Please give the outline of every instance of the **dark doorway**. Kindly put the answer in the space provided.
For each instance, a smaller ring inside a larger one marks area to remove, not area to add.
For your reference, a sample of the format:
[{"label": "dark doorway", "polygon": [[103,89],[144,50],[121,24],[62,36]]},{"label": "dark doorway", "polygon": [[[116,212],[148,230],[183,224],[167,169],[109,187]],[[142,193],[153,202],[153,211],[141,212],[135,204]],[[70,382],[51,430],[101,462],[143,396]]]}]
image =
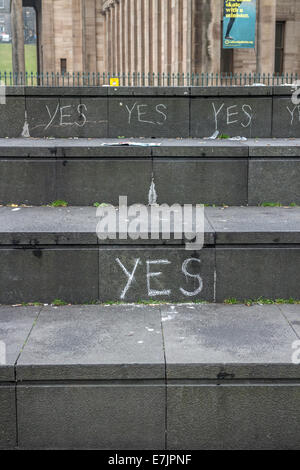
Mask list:
[{"label": "dark doorway", "polygon": [[276,28],[275,49],[275,73],[282,74],[284,73],[284,58],[285,36],[285,22],[281,21],[277,21],[276,24]]}]

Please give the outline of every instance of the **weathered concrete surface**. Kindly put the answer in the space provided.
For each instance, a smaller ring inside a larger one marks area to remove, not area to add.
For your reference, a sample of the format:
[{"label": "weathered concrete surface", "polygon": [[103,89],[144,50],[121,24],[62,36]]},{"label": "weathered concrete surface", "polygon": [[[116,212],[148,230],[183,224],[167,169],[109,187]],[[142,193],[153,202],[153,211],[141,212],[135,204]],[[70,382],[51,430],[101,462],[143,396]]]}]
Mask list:
[{"label": "weathered concrete surface", "polygon": [[15,448],[17,444],[16,407],[15,367],[18,359],[26,340],[29,335],[34,322],[38,316],[41,308],[22,308],[0,307],[0,449],[11,449]]},{"label": "weathered concrete surface", "polygon": [[222,87],[155,87],[122,87],[118,88],[94,87],[79,88],[69,87],[21,87],[21,91],[10,87],[7,94],[7,105],[3,105],[0,122],[0,137],[20,137],[26,121],[25,114],[26,110],[30,134],[34,137],[106,137],[131,136],[144,137],[170,137],[209,136],[217,129],[232,136],[239,135],[247,137],[299,137],[299,107],[292,104],[292,89],[288,87]]},{"label": "weathered concrete surface", "polygon": [[57,386],[45,385],[31,386],[19,385],[18,390],[19,449],[60,449],[131,450],[164,449],[165,431],[165,386],[153,384],[121,385],[107,384],[102,386],[94,384],[64,385]]},{"label": "weathered concrete surface", "polygon": [[128,196],[128,204],[140,203],[147,204],[149,191],[152,180],[152,168],[150,159],[145,160],[139,159],[90,160],[79,159],[75,160],[63,160],[57,162],[57,174],[56,178],[57,186],[57,198],[65,200],[71,205],[92,205],[97,202],[118,205],[120,196]]},{"label": "weathered concrete surface", "polygon": [[237,159],[218,160],[210,159],[169,159],[158,159],[154,161],[154,177],[159,203],[175,204],[180,200],[180,204],[210,204],[212,200],[214,204],[243,205],[247,205],[247,160]]},{"label": "weathered concrete surface", "polygon": [[14,385],[4,384],[0,384],[0,449],[9,450],[15,448],[17,444],[16,427],[16,391]]},{"label": "weathered concrete surface", "polygon": [[[171,384],[176,380],[214,380],[220,383],[226,383],[232,380],[246,379],[250,380],[265,379],[290,379],[299,378],[299,366],[292,364],[292,344],[298,338],[278,306],[256,306],[252,308],[242,305],[226,306],[221,304],[209,305],[197,305],[161,306],[164,335],[167,370],[167,377]],[[299,317],[300,307],[294,308]],[[283,306],[283,310],[287,310],[288,306]]]},{"label": "weathered concrete surface", "polygon": [[98,240],[96,233],[96,227],[97,223],[96,214],[96,208],[92,207],[67,207],[63,208],[45,207],[23,207],[16,210],[10,207],[1,207],[0,212],[1,227],[0,230],[0,245],[29,245],[37,247],[39,245],[96,245]]},{"label": "weathered concrete surface", "polygon": [[216,247],[217,294],[216,297],[217,302],[222,302],[227,299],[236,298],[240,300],[255,299],[262,297],[272,299],[291,298],[300,299],[300,276],[298,267],[300,262],[300,248],[287,245],[286,247],[261,247],[253,245],[252,246],[222,247]]},{"label": "weathered concrete surface", "polygon": [[26,160],[9,159],[11,160],[0,160],[0,178],[1,182],[0,187],[0,204],[18,203],[39,205],[52,203],[56,198],[56,165],[55,161],[39,160],[30,161]]},{"label": "weathered concrete surface", "polygon": [[273,103],[273,135],[277,137],[286,137],[299,138],[300,134],[300,106],[293,104],[290,96],[288,97],[282,97],[274,98]]},{"label": "weathered concrete surface", "polygon": [[[299,172],[300,140],[274,139],[253,139],[243,142],[222,140],[218,141],[195,139],[59,139],[0,139],[0,204],[12,203],[41,205],[50,203],[57,199],[64,199],[71,205],[92,205],[96,202],[118,204],[120,195],[127,195],[130,203],[147,203],[153,174],[160,203],[193,203],[241,205],[256,205],[266,202],[279,202],[284,204],[299,203]],[[123,141],[131,143],[152,144],[158,145],[154,147],[131,146],[117,147],[112,145]]]},{"label": "weathered concrete surface", "polygon": [[[162,314],[167,366],[168,394],[168,449],[236,449],[300,449],[298,413],[300,408],[300,392],[299,383],[289,383],[289,379],[299,379],[299,366],[292,364],[292,344],[298,337],[285,319],[278,307],[271,306],[250,308],[243,306],[182,306],[162,308]],[[281,310],[285,311],[289,307],[283,306]],[[294,310],[300,312],[299,306]],[[237,379],[245,379],[244,383]],[[280,378],[281,382],[275,383]]]},{"label": "weathered concrete surface", "polygon": [[123,97],[118,99],[110,98],[108,103],[109,109],[109,124],[108,137],[116,137],[120,136],[135,137],[189,137],[190,127],[189,120],[189,100],[184,98],[152,98],[148,97],[143,98],[139,97],[135,98],[131,98]]},{"label": "weathered concrete surface", "polygon": [[258,160],[254,159],[249,161],[249,205],[257,205],[266,202],[279,202],[283,204],[289,204],[293,203],[300,204],[300,159],[290,159],[286,158],[273,161],[262,159]]},{"label": "weathered concrete surface", "polygon": [[203,384],[170,386],[168,390],[168,448],[174,450],[194,449],[209,450],[300,450],[300,430],[298,417],[300,410],[300,384],[286,384],[268,385],[251,383],[249,384],[219,385]]},{"label": "weathered concrete surface", "polygon": [[164,379],[165,373],[160,311],[159,307],[132,306],[76,306],[60,308],[47,307],[43,309],[19,361],[16,373],[18,381],[81,380],[153,380]]},{"label": "weathered concrete surface", "polygon": [[[0,307],[0,319],[10,318],[15,338],[22,338],[22,344],[26,342],[17,360],[15,385],[0,385],[0,393],[6,434],[0,445],[5,449],[16,445],[8,433],[14,424],[14,430],[18,429],[19,449],[167,449],[174,450],[197,449],[300,449],[299,435],[300,387],[299,366],[293,363],[294,343],[299,344],[299,324],[300,307],[289,305],[248,307],[244,306],[200,305],[188,305],[130,306],[43,307],[35,322],[39,309],[32,307],[25,309]],[[14,410],[15,400],[13,387],[17,389],[18,419],[17,424]],[[32,325],[30,334],[20,325]],[[7,392],[13,392],[13,400],[7,401]]]},{"label": "weathered concrete surface", "polygon": [[[63,309],[44,309],[20,359],[17,368],[17,380],[21,382],[18,388],[18,410],[19,444],[20,448],[93,449],[163,449],[165,441],[165,371],[160,313],[160,308],[130,307],[75,307]],[[31,386],[31,380],[46,381],[45,384]],[[61,385],[50,384],[56,380],[61,380]],[[67,381],[77,381],[73,385]]]},{"label": "weathered concrete surface", "polygon": [[0,304],[10,304],[24,302],[49,302],[58,299],[73,303],[90,302],[99,298],[98,277],[98,249],[81,247],[81,250],[75,247],[50,249],[38,247],[25,249],[21,247],[17,248],[4,248],[0,250],[0,263],[2,267],[0,274]]},{"label": "weathered concrete surface", "polygon": [[[232,297],[242,300],[255,299],[261,296],[274,299],[281,298],[300,298],[298,267],[299,262],[300,218],[299,208],[230,207],[205,209],[205,223],[204,248],[186,249],[187,238],[184,227],[176,240],[171,216],[170,238],[165,241],[160,228],[157,240],[151,240],[151,229],[148,225],[149,208],[141,223],[141,229],[134,239],[130,234],[132,217],[127,218],[129,231],[127,239],[112,238],[103,240],[98,239],[96,232],[100,217],[96,209],[91,207],[43,208],[24,208],[0,207],[0,259],[2,268],[0,272],[0,303],[13,303],[39,301],[48,303],[57,298],[72,303],[81,303],[95,301],[130,301],[135,302],[143,300],[180,301],[192,300],[223,301]],[[119,214],[118,208],[113,209]]]},{"label": "weathered concrete surface", "polygon": [[260,137],[268,138],[272,136],[272,130],[271,126],[272,120],[272,98],[260,98],[250,99],[245,97],[241,98],[218,98],[195,98],[191,100],[191,131],[190,135],[193,137],[210,137],[215,131],[232,136],[240,136],[253,138]]},{"label": "weathered concrete surface", "polygon": [[[0,245],[30,245],[36,247],[40,245],[116,245],[116,243],[123,245],[136,245],[137,240],[130,238],[120,241],[119,237],[110,239],[99,239],[96,231],[98,222],[106,215],[109,210],[114,209],[117,226],[122,221],[130,226],[136,218],[135,212],[120,216],[119,207],[104,206],[99,208],[91,207],[67,207],[0,207]],[[140,237],[145,236],[145,240],[139,239],[138,244],[153,245],[182,245],[188,240],[185,233],[186,228],[183,224],[184,220],[175,233],[174,227],[175,213],[170,215],[170,239],[162,241],[162,225],[158,226],[157,240],[152,239],[152,232],[150,223],[152,207],[147,205],[145,213],[140,214],[141,224],[138,228]],[[206,245],[214,244],[214,231],[208,221],[204,216],[204,241]],[[181,207],[176,207],[176,212],[180,213]],[[193,230],[195,231],[195,220],[193,220]],[[159,220],[164,218],[162,212]],[[112,235],[112,231],[105,235]]]},{"label": "weathered concrete surface", "polygon": [[213,208],[209,207],[205,209],[206,215],[215,233],[215,245],[238,244],[242,245],[267,244],[273,245],[280,244],[298,244],[300,240],[300,212],[299,208],[288,207],[284,208],[270,207],[243,207]]},{"label": "weathered concrete surface", "polygon": [[38,317],[41,307],[28,308],[30,307],[15,308],[2,306],[0,308],[0,341],[5,344],[5,365],[1,361],[0,368],[0,382],[14,382],[15,378],[15,372],[14,367],[21,352],[23,346],[35,320]]},{"label": "weathered concrete surface", "polygon": [[23,131],[25,120],[25,98],[22,96],[6,96],[6,104],[1,104],[0,109],[0,137],[5,138],[9,137],[11,138],[16,137],[20,137]]},{"label": "weathered concrete surface", "polygon": [[108,136],[108,116],[107,99],[92,97],[86,97],[73,98],[64,96],[62,97],[35,97],[26,98],[26,107],[28,119],[29,131],[31,137],[55,137],[59,138],[76,137],[87,137],[91,138],[95,137],[99,138]]}]

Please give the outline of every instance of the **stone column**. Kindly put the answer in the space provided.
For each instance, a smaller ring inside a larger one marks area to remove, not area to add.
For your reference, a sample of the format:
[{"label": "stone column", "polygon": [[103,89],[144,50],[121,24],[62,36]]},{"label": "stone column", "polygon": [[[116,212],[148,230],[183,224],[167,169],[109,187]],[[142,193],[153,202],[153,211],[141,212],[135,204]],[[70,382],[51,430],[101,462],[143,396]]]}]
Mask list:
[{"label": "stone column", "polygon": [[275,64],[275,49],[276,15],[276,0],[258,0],[258,13],[257,46],[257,73],[273,73]]},{"label": "stone column", "polygon": [[145,73],[147,74],[151,72],[152,72],[152,50],[151,46],[152,38],[152,31],[151,16],[152,4],[152,0],[143,0],[144,2],[144,40],[145,48],[144,52],[145,58]]},{"label": "stone column", "polygon": [[119,1],[117,0],[115,4],[115,27],[114,25],[115,31],[115,39],[114,37],[115,44],[116,62],[115,67],[115,72],[116,74],[120,73],[120,20],[119,22],[120,15],[119,17],[120,8]]},{"label": "stone column", "polygon": [[164,73],[169,73],[171,65],[171,6],[171,0],[164,0],[161,11],[161,71]]},{"label": "stone column", "polygon": [[55,71],[55,58],[54,35],[54,23],[53,0],[43,0],[42,11],[42,26],[41,49],[42,53],[41,62],[41,71],[45,73]]},{"label": "stone column", "polygon": [[124,0],[124,47],[125,65],[125,69],[124,71],[127,75],[130,71],[130,64],[131,66],[130,57],[131,57],[130,50],[130,1],[132,0]]},{"label": "stone column", "polygon": [[23,13],[23,4],[22,0],[12,0],[11,5],[11,22],[12,44],[12,54],[13,72],[16,74],[25,74],[25,63],[24,40],[24,36]]},{"label": "stone column", "polygon": [[137,26],[136,19],[136,0],[130,0],[130,51],[131,49],[130,58],[130,70],[131,74],[136,73],[137,71],[136,57],[137,55],[137,37],[136,30]]},{"label": "stone column", "polygon": [[191,72],[191,68],[192,38],[192,5],[191,1],[189,1],[184,3],[183,8],[183,26],[182,59],[183,64],[182,67],[182,71],[186,74]]},{"label": "stone column", "polygon": [[110,13],[110,28],[111,34],[110,32],[111,52],[111,65],[110,72],[113,76],[114,75],[116,68],[116,53],[115,32],[115,8],[114,4],[112,4],[109,9]]},{"label": "stone column", "polygon": [[153,72],[156,74],[161,71],[161,43],[160,14],[161,0],[152,0],[152,44],[153,66]]},{"label": "stone column", "polygon": [[172,11],[171,15],[172,21],[172,45],[171,43],[172,49],[172,72],[177,74],[178,71],[179,73],[180,50],[179,31],[179,20],[180,14],[179,12],[180,4],[179,0],[172,0]]},{"label": "stone column", "polygon": [[144,26],[143,21],[143,0],[137,0],[137,54],[137,72],[142,73],[144,70],[144,63],[143,65],[144,59],[144,41],[143,30]]},{"label": "stone column", "polygon": [[221,26],[222,8],[223,0],[215,0],[211,2],[207,2],[207,0],[191,0],[193,4],[192,47],[192,71],[198,73],[202,72],[213,73],[219,72],[220,68],[220,56],[221,46],[220,42],[221,32]]}]

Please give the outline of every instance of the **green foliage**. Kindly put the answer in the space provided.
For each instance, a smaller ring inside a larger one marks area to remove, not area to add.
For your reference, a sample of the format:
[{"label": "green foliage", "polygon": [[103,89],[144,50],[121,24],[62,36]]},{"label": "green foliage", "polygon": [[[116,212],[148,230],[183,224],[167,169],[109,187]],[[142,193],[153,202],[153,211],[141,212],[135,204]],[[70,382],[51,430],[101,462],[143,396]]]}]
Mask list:
[{"label": "green foliage", "polygon": [[68,303],[63,301],[59,299],[55,299],[52,303],[51,305],[58,307],[63,306],[65,306],[70,305]]},{"label": "green foliage", "polygon": [[68,203],[66,201],[60,200],[56,200],[58,201],[54,201],[51,205],[51,207],[68,207]]}]

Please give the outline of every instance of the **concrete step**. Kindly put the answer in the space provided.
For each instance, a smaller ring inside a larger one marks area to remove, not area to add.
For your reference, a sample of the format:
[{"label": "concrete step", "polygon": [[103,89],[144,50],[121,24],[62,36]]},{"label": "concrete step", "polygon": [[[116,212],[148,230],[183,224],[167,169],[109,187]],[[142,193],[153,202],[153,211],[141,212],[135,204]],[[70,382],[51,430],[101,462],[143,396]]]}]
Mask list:
[{"label": "concrete step", "polygon": [[300,305],[264,306],[180,305],[142,306],[26,307],[20,308],[0,307],[1,364],[0,369],[0,448],[37,449],[169,449],[173,450],[212,449],[300,449],[300,412],[299,325]]},{"label": "concrete step", "polygon": [[121,141],[116,139],[10,139],[0,139],[0,204],[19,203],[38,205],[49,204],[58,199],[66,201],[71,205],[79,206],[92,205],[96,202],[118,205],[120,196],[126,195],[130,204],[137,203],[148,204],[150,184],[154,181],[159,203],[175,204],[197,203],[223,205],[259,205],[265,202],[278,202],[283,204],[300,203],[300,139],[291,140],[285,139],[251,139],[245,142],[223,141],[210,141],[198,139],[135,139],[135,142],[157,144],[157,147],[105,147]]},{"label": "concrete step", "polygon": [[24,134],[33,137],[106,137],[115,138],[119,136],[134,137],[209,137],[218,129],[222,133],[232,136],[257,137],[300,137],[298,106],[294,103],[295,93],[295,86],[273,86],[165,87],[76,87],[69,86],[59,87],[5,87],[5,99],[0,116],[0,137],[19,137]]},{"label": "concrete step", "polygon": [[[251,207],[205,208],[204,248],[187,246],[187,235],[183,232],[177,240],[171,226],[169,239],[162,239],[161,227],[158,240],[122,239],[99,240],[96,233],[98,220],[95,208],[83,207],[54,208],[50,207],[15,208],[1,207],[0,211],[0,303],[40,302],[47,303],[57,299],[70,303],[105,302],[133,302],[154,300],[165,301],[194,301],[223,302],[228,299],[235,298],[242,301],[262,297],[273,299],[300,299],[300,208],[257,208]],[[148,211],[141,222],[145,236],[152,232],[148,225]]]}]

